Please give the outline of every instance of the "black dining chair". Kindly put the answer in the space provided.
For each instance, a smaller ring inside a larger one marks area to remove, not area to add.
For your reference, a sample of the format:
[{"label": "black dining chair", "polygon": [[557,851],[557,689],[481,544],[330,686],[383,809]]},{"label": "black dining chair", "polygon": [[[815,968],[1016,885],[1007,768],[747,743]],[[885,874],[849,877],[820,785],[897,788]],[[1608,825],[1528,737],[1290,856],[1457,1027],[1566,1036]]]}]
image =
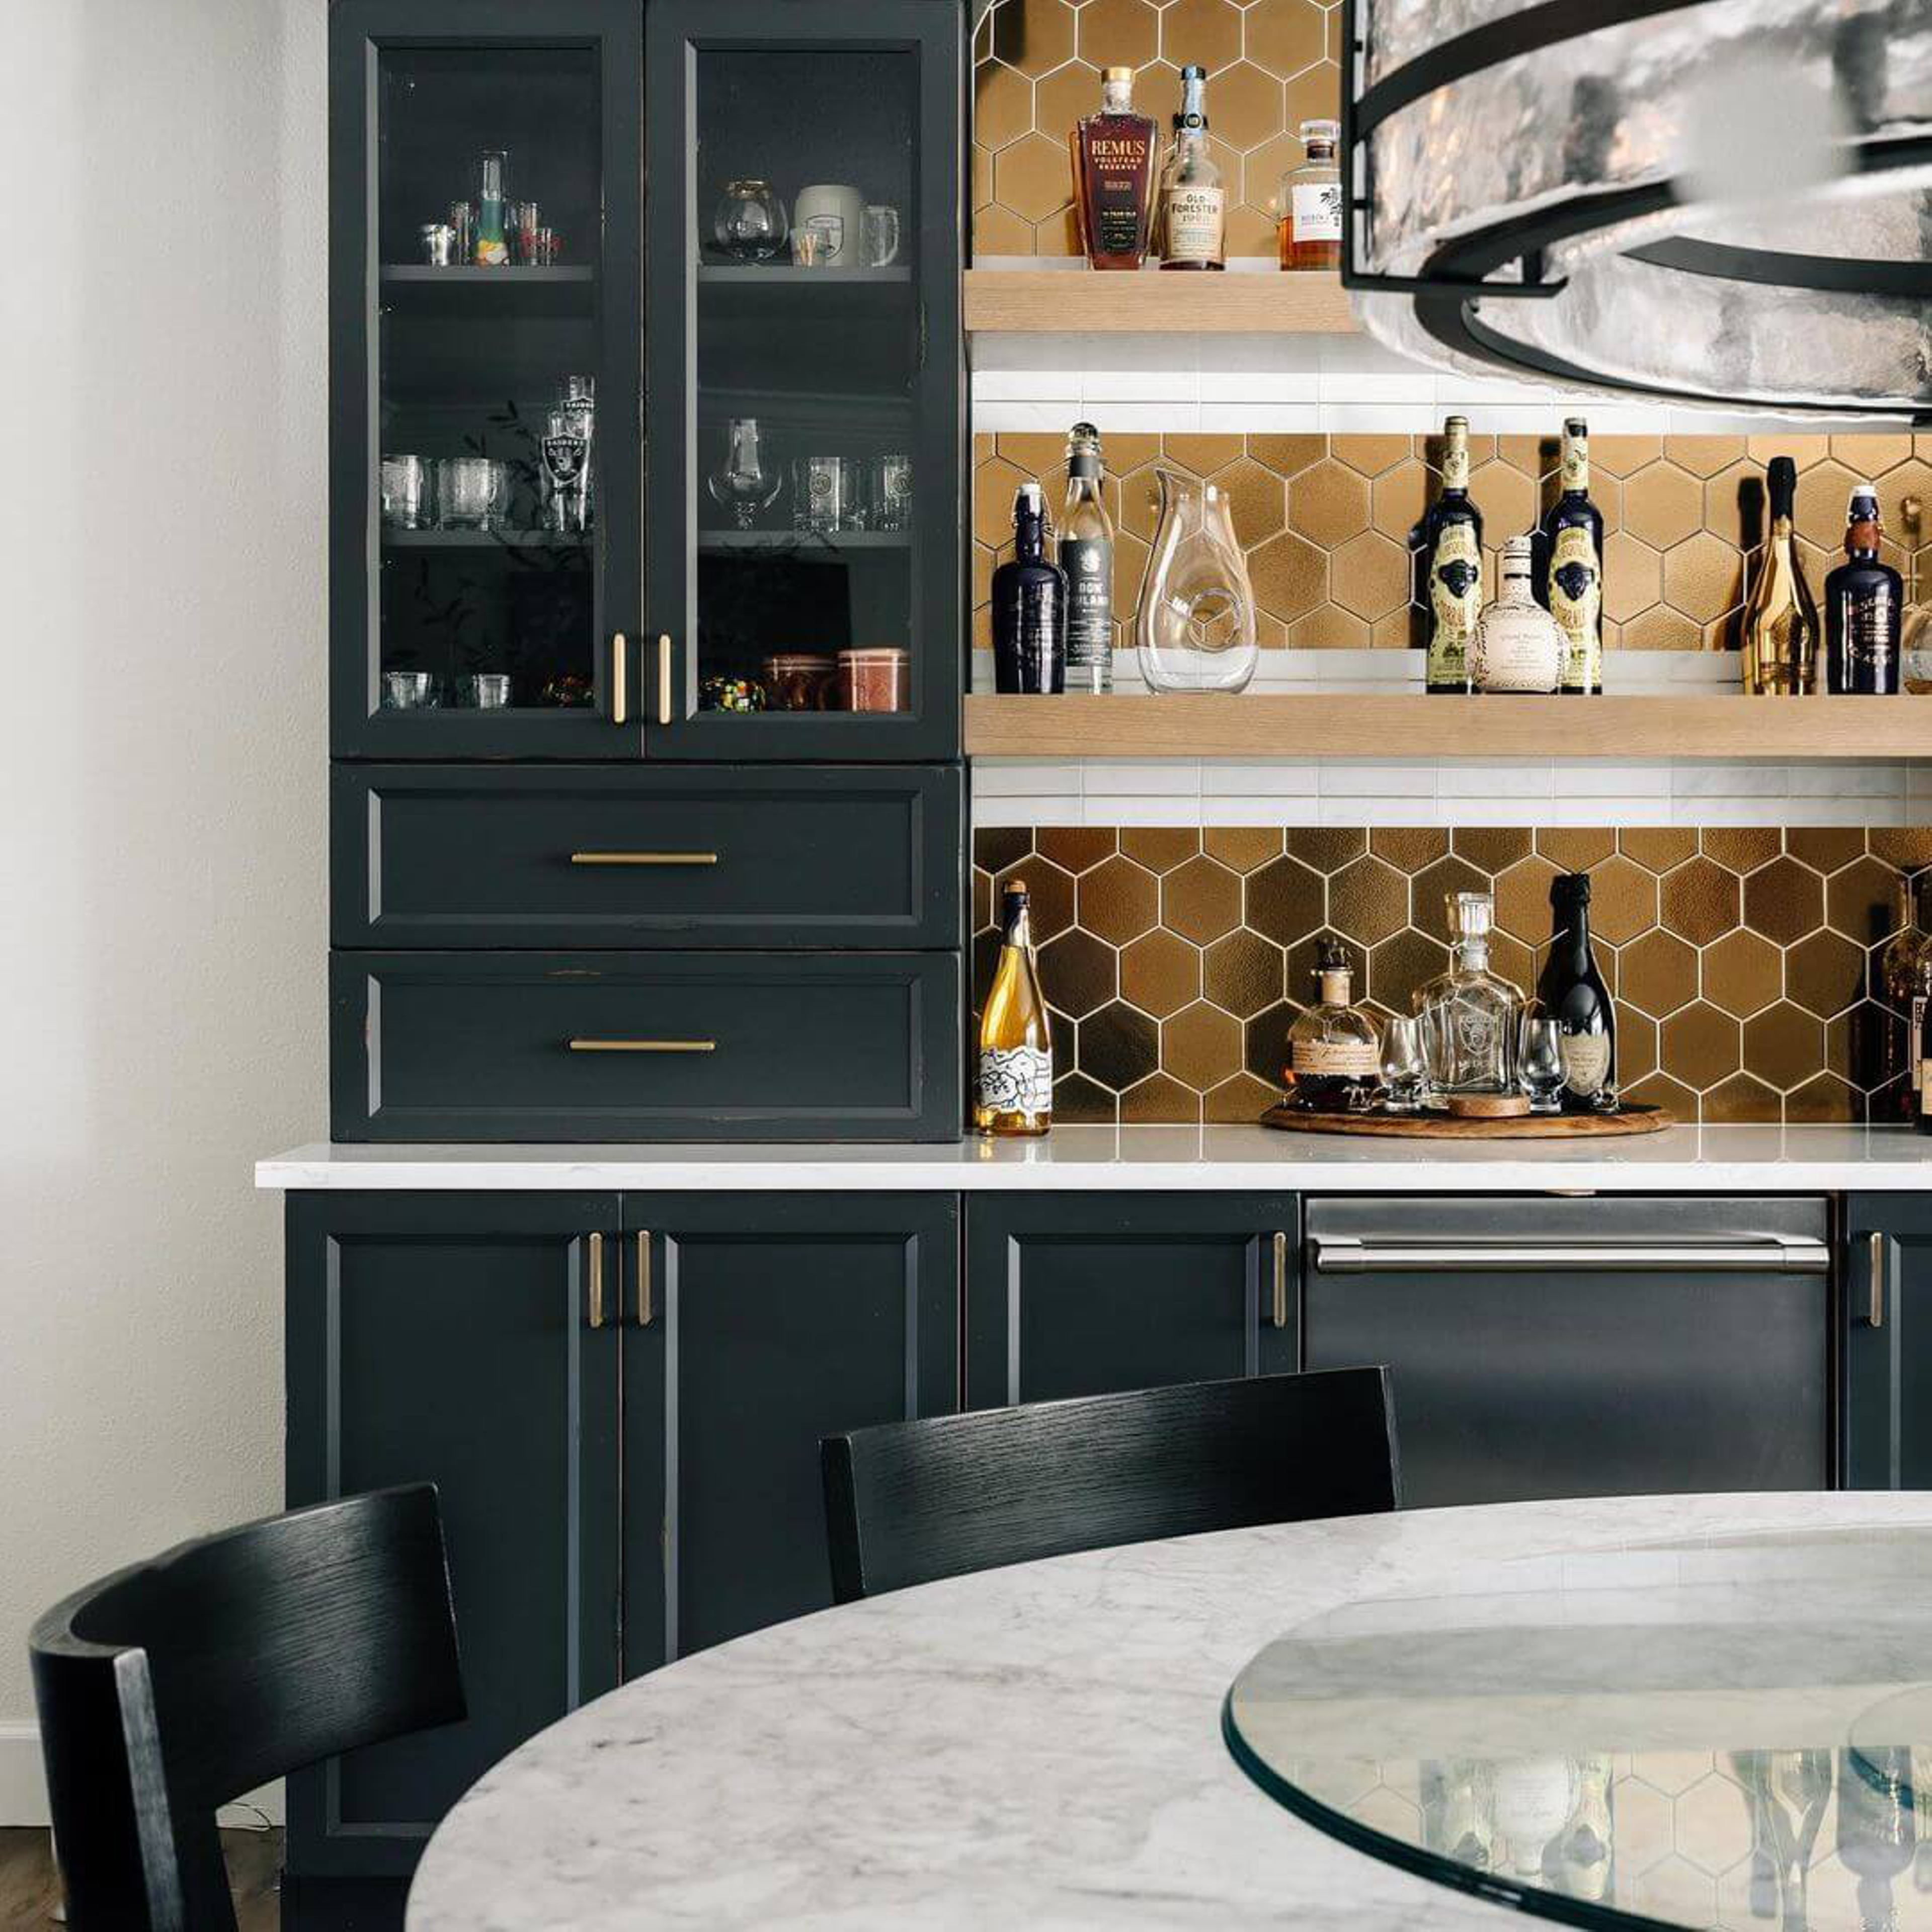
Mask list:
[{"label": "black dining chair", "polygon": [[1393,1510],[1399,1505],[1398,1454],[1389,1384],[1383,1368],[1365,1367],[1188,1384],[986,1410],[854,1430],[821,1441],[834,1599],[842,1604],[914,1584],[1039,1558],[1198,1532]]},{"label": "black dining chair", "polygon": [[215,1820],[216,1808],[266,1781],[343,1750],[464,1718],[465,1709],[440,1514],[433,1485],[385,1490],[275,1516],[184,1544],[92,1584],[47,1612],[33,1628],[29,1648],[56,1840],[70,1926],[82,1932],[232,1932],[236,1922]]}]

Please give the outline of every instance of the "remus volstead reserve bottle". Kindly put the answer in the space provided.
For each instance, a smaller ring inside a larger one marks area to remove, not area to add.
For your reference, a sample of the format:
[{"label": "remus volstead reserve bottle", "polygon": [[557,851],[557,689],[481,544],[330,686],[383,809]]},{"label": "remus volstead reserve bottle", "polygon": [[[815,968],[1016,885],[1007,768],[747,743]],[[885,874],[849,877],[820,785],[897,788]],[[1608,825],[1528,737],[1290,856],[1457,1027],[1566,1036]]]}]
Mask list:
[{"label": "remus volstead reserve bottle", "polygon": [[1132,110],[1132,67],[1114,65],[1103,71],[1101,110],[1078,122],[1072,135],[1076,209],[1082,245],[1094,269],[1133,270],[1141,268],[1147,256],[1154,204],[1154,179],[1157,131],[1154,120]]},{"label": "remus volstead reserve bottle", "polygon": [[1051,1126],[1053,1069],[1049,1016],[1039,983],[1030,939],[1028,893],[1023,880],[1009,883],[1004,896],[1002,945],[982,1016],[975,1080],[973,1124],[981,1132],[1001,1136],[1040,1136]]},{"label": "remus volstead reserve bottle", "polygon": [[1059,694],[1064,688],[1068,596],[1066,575],[1045,555],[1045,515],[1042,494],[1039,483],[1030,481],[1019,487],[1014,507],[1015,555],[994,571],[990,594],[996,690],[1002,694]]}]

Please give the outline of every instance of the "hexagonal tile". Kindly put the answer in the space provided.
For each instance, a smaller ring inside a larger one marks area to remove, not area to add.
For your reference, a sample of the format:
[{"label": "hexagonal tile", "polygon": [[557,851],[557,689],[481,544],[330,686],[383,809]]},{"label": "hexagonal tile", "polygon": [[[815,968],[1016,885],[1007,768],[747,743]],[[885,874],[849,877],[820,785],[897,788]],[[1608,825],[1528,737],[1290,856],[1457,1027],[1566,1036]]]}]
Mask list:
[{"label": "hexagonal tile", "polygon": [[1203,982],[1206,997],[1216,1006],[1240,1018],[1250,1018],[1281,1000],[1284,989],[1284,961],[1281,949],[1244,928],[1231,934],[1210,945],[1204,954]]},{"label": "hexagonal tile", "polygon": [[1328,439],[1324,435],[1251,433],[1246,438],[1247,453],[1258,462],[1285,478],[1292,478],[1309,468],[1327,454]]},{"label": "hexagonal tile", "polygon": [[[1099,68],[1111,64],[1142,66],[1153,60],[1157,51],[1159,16],[1156,8],[1146,0],[1088,0],[1078,12],[1076,34],[1078,50],[1082,58]],[[1140,112],[1152,112],[1143,105]]]},{"label": "hexagonal tile", "polygon": [[1704,951],[1702,968],[1702,989],[1705,998],[1736,1017],[1747,1018],[1778,1000],[1783,986],[1784,955],[1757,933],[1740,928],[1726,934]]},{"label": "hexagonal tile", "polygon": [[1394,542],[1372,531],[1354,537],[1334,554],[1330,561],[1331,595],[1336,604],[1366,620],[1378,618],[1404,608],[1409,602],[1412,585],[1409,554]]},{"label": "hexagonal tile", "polygon": [[1324,50],[1325,17],[1315,0],[1257,0],[1246,13],[1244,50],[1248,58],[1285,77],[1295,74],[1322,60]]},{"label": "hexagonal tile", "polygon": [[1743,882],[1744,922],[1775,944],[1787,946],[1821,925],[1823,916],[1823,885],[1818,875],[1786,855],[1782,856],[1752,874]]},{"label": "hexagonal tile", "polygon": [[1198,998],[1201,988],[1201,956],[1197,949],[1168,931],[1156,929],[1132,941],[1120,953],[1119,988],[1120,996],[1142,1011],[1162,1018]]},{"label": "hexagonal tile", "polygon": [[1409,898],[1408,878],[1378,858],[1369,856],[1352,862],[1330,878],[1328,887],[1329,922],[1362,946],[1371,946],[1400,930],[1408,922]]},{"label": "hexagonal tile", "polygon": [[1082,875],[1077,884],[1079,923],[1090,933],[1115,945],[1122,945],[1154,928],[1158,920],[1159,886],[1154,875],[1122,856],[1115,856]]},{"label": "hexagonal tile", "polygon": [[1434,827],[1397,827],[1376,826],[1369,832],[1369,848],[1372,853],[1408,874],[1416,872],[1448,854],[1449,842],[1448,831]]},{"label": "hexagonal tile", "polygon": [[1707,1124],[1732,1122],[1775,1122],[1781,1118],[1781,1102],[1777,1091],[1747,1072],[1730,1076],[1702,1094],[1700,1099],[1700,1119]]},{"label": "hexagonal tile", "polygon": [[1416,531],[1434,494],[1436,484],[1432,473],[1420,462],[1411,457],[1373,479],[1371,488],[1371,521],[1374,529],[1406,548]]},{"label": "hexagonal tile", "polygon": [[1326,550],[1334,550],[1367,526],[1369,490],[1365,478],[1331,459],[1318,463],[1291,481],[1288,488],[1288,521],[1292,530]]},{"label": "hexagonal tile", "polygon": [[1618,1004],[1616,1077],[1622,1087],[1628,1088],[1657,1070],[1658,1024],[1653,1018],[1630,1006]]},{"label": "hexagonal tile", "polygon": [[1848,827],[1791,827],[1784,833],[1784,848],[1802,862],[1823,875],[1834,873],[1864,855],[1867,834],[1862,830]]},{"label": "hexagonal tile", "polygon": [[1491,881],[1486,872],[1453,855],[1425,868],[1414,877],[1411,898],[1411,919],[1416,929],[1433,939],[1446,943],[1450,937],[1448,902],[1452,896],[1465,892],[1491,892]]},{"label": "hexagonal tile", "polygon": [[1340,434],[1330,439],[1330,452],[1334,458],[1354,472],[1371,480],[1393,472],[1412,458],[1414,443],[1409,436],[1400,434]]},{"label": "hexagonal tile", "polygon": [[975,68],[974,131],[975,143],[982,148],[998,149],[1017,140],[1034,128],[1032,82],[1027,76],[1012,68],[988,61]]},{"label": "hexagonal tile", "polygon": [[1084,1074],[1074,1072],[1062,1075],[1054,1083],[1053,1095],[1054,1120],[1060,1124],[1113,1124],[1116,1118],[1117,1101],[1114,1094]]},{"label": "hexagonal tile", "polygon": [[1160,1031],[1155,1021],[1118,1000],[1102,1007],[1078,1022],[1078,1062],[1079,1070],[1106,1087],[1120,1092],[1157,1070],[1160,1065]]},{"label": "hexagonal tile", "polygon": [[1653,549],[1661,550],[1690,536],[1700,528],[1702,512],[1702,485],[1690,474],[1667,463],[1657,463],[1638,471],[1624,481],[1623,495],[1623,528]]},{"label": "hexagonal tile", "polygon": [[1034,937],[1036,944],[1043,944],[1074,925],[1075,903],[1073,881],[1056,867],[1034,854],[1017,861],[994,876],[992,902],[1000,906],[1006,889],[1011,884],[1024,884],[1028,890]]},{"label": "hexagonal tile", "polygon": [[1714,861],[1700,856],[1676,868],[1663,877],[1660,890],[1660,916],[1664,925],[1695,945],[1703,946],[1715,940],[1737,926],[1742,904],[1738,878]]},{"label": "hexagonal tile", "polygon": [[1533,834],[1527,827],[1458,827],[1451,836],[1454,854],[1486,872],[1493,874],[1531,855]]},{"label": "hexagonal tile", "polygon": [[1781,1000],[1744,1022],[1744,1062],[1746,1070],[1780,1090],[1795,1088],[1823,1070],[1824,1036],[1822,1022],[1790,1002]]},{"label": "hexagonal tile", "polygon": [[1737,549],[1706,531],[1672,547],[1664,555],[1663,573],[1664,594],[1670,605],[1700,622],[1712,622],[1737,607],[1743,599],[1742,556]]},{"label": "hexagonal tile", "polygon": [[1903,433],[1885,434],[1869,430],[1836,434],[1830,438],[1831,454],[1837,460],[1857,470],[1863,478],[1874,478],[1910,458],[1913,452],[1912,438]]},{"label": "hexagonal tile", "polygon": [[1072,60],[1036,78],[1034,90],[1034,112],[1036,127],[1049,132],[1055,129],[1071,130],[1080,118],[1097,111],[1101,101],[1102,79],[1099,68],[1084,61]]},{"label": "hexagonal tile", "polygon": [[1546,859],[1530,856],[1500,872],[1496,880],[1496,910],[1498,927],[1528,944],[1537,944],[1550,936],[1552,916],[1548,891],[1558,869]]},{"label": "hexagonal tile", "polygon": [[1025,827],[983,827],[975,830],[972,835],[973,856],[975,866],[990,873],[1002,872],[1036,849],[1033,830]]},{"label": "hexagonal tile", "polygon": [[1826,885],[1826,917],[1829,926],[1858,943],[1870,946],[1882,940],[1895,929],[1898,918],[1898,878],[1893,868],[1868,856],[1859,859],[1831,877]]},{"label": "hexagonal tile", "polygon": [[1708,478],[1743,459],[1746,452],[1744,438],[1734,436],[1672,435],[1666,438],[1665,454],[1666,460],[1683,471],[1700,478]]},{"label": "hexagonal tile", "polygon": [[1540,828],[1535,833],[1535,848],[1539,855],[1548,860],[1560,872],[1587,872],[1610,856],[1616,848],[1616,834],[1606,829],[1594,827]]},{"label": "hexagonal tile", "polygon": [[1159,874],[1172,871],[1200,851],[1200,833],[1194,827],[1132,826],[1121,828],[1118,836],[1121,853],[1148,870]]},{"label": "hexagonal tile", "polygon": [[1648,872],[1662,875],[1696,856],[1698,850],[1698,834],[1688,828],[1651,826],[1624,828],[1616,835],[1618,850]]},{"label": "hexagonal tile", "polygon": [[1075,50],[1074,15],[1058,0],[997,0],[991,19],[991,52],[995,58],[1036,79],[1072,58]]},{"label": "hexagonal tile", "polygon": [[1694,950],[1671,934],[1656,928],[1619,950],[1617,962],[1619,998],[1660,1019],[1674,1012],[1694,998],[1698,990],[1698,961]]},{"label": "hexagonal tile", "polygon": [[1851,489],[1864,478],[1835,460],[1826,461],[1800,472],[1794,506],[1794,521],[1798,536],[1823,550],[1835,552],[1840,549],[1846,527],[1846,514]]},{"label": "hexagonal tile", "polygon": [[1206,66],[1211,74],[1236,59],[1242,50],[1240,14],[1230,0],[1172,0],[1162,16],[1162,51],[1164,59],[1176,66],[1190,63]]},{"label": "hexagonal tile", "polygon": [[1769,826],[1725,828],[1706,828],[1700,833],[1700,846],[1704,855],[1740,875],[1746,874],[1778,856],[1782,836],[1776,828]]},{"label": "hexagonal tile", "polygon": [[1242,874],[1250,873],[1282,853],[1282,840],[1280,829],[1262,826],[1228,826],[1204,827],[1202,835],[1203,846],[1208,854],[1233,872]]},{"label": "hexagonal tile", "polygon": [[1632,650],[1697,650],[1703,646],[1703,633],[1699,624],[1666,604],[1658,604],[1621,625],[1618,640],[1621,649]]},{"label": "hexagonal tile", "polygon": [[1165,1070],[1196,1090],[1204,1091],[1240,1070],[1243,1037],[1240,1023],[1230,1015],[1204,1001],[1191,1005],[1165,1022],[1162,1029],[1162,1064]]},{"label": "hexagonal tile", "polygon": [[1042,988],[1051,1006],[1077,1018],[1090,1012],[1116,996],[1116,958],[1113,950],[1085,930],[1076,928],[1064,933],[1040,948],[1038,962]]},{"label": "hexagonal tile", "polygon": [[972,479],[974,535],[978,542],[996,550],[1010,542],[1013,526],[1013,502],[1019,487],[1030,478],[1015,465],[997,458],[978,465]]},{"label": "hexagonal tile", "polygon": [[1282,1096],[1279,1084],[1262,1082],[1245,1071],[1220,1083],[1203,1097],[1202,1116],[1208,1122],[1248,1124],[1257,1120],[1268,1108],[1279,1102]]},{"label": "hexagonal tile", "polygon": [[[1284,92],[1280,78],[1249,61],[1238,61],[1214,75],[1211,90],[1211,117],[1214,129],[1234,147],[1244,152],[1256,147],[1283,131]],[[1261,198],[1250,193],[1250,201]]]},{"label": "hexagonal tile", "polygon": [[1202,1107],[1202,1095],[1166,1072],[1156,1072],[1123,1093],[1120,1097],[1119,1116],[1121,1123],[1193,1123],[1201,1119]]},{"label": "hexagonal tile", "polygon": [[1278,1098],[1288,1054],[1288,1033],[1300,1006],[1284,1002],[1269,1007],[1247,1021],[1244,1028],[1244,1064],[1250,1074],[1270,1084]]},{"label": "hexagonal tile", "polygon": [[1653,876],[1619,852],[1592,870],[1592,923],[1594,930],[1612,944],[1620,946],[1655,925],[1658,912],[1658,884]]},{"label": "hexagonal tile", "polygon": [[1285,488],[1281,477],[1250,458],[1241,457],[1215,472],[1214,484],[1228,496],[1237,538],[1244,550],[1250,550],[1286,527]]},{"label": "hexagonal tile", "polygon": [[1367,832],[1363,827],[1293,826],[1285,830],[1284,841],[1288,855],[1326,874],[1334,872],[1368,849]]},{"label": "hexagonal tile", "polygon": [[1291,532],[1285,532],[1252,550],[1247,559],[1252,586],[1261,610],[1286,621],[1303,616],[1326,602],[1328,584],[1327,551]]},{"label": "hexagonal tile", "polygon": [[1366,990],[1373,1000],[1394,1013],[1411,1012],[1414,992],[1448,968],[1448,947],[1410,927],[1375,946],[1370,956]]},{"label": "hexagonal tile", "polygon": [[[1700,1116],[1700,1097],[1697,1093],[1664,1072],[1654,1072],[1625,1086],[1622,1096],[1633,1103],[1666,1108],[1683,1123],[1695,1123]],[[1622,1790],[1619,1788],[1618,1843],[1622,1846]]]},{"label": "hexagonal tile", "polygon": [[1285,946],[1296,942],[1320,927],[1325,916],[1325,881],[1320,874],[1292,858],[1285,856],[1267,864],[1249,876],[1244,883],[1245,925],[1268,938]]},{"label": "hexagonal tile", "polygon": [[1624,531],[1606,536],[1604,545],[1603,604],[1604,615],[1617,622],[1626,622],[1657,603],[1661,596],[1661,561],[1656,550]]},{"label": "hexagonal tile", "polygon": [[1029,220],[1041,221],[1070,203],[1071,192],[1070,163],[1065,142],[1036,132],[1023,136],[999,152],[994,160],[994,190],[998,202]]},{"label": "hexagonal tile", "polygon": [[1828,1074],[1820,1076],[1785,1097],[1784,1113],[1786,1121],[1808,1123],[1856,1121],[1862,1117],[1862,1108],[1856,1094],[1843,1081]]},{"label": "hexagonal tile", "polygon": [[1660,1033],[1662,1064],[1688,1084],[1700,1089],[1712,1086],[1738,1070],[1740,1062],[1739,1022],[1707,1003],[1699,1000],[1665,1018]]},{"label": "hexagonal tile", "polygon": [[1500,549],[1502,541],[1510,534],[1533,528],[1539,516],[1539,490],[1537,482],[1513,466],[1498,460],[1472,466],[1469,487],[1471,496],[1482,511],[1490,548]]},{"label": "hexagonal tile", "polygon": [[1241,922],[1242,884],[1235,874],[1202,855],[1190,860],[1163,879],[1162,892],[1163,923],[1183,938],[1204,944],[1230,932]]}]

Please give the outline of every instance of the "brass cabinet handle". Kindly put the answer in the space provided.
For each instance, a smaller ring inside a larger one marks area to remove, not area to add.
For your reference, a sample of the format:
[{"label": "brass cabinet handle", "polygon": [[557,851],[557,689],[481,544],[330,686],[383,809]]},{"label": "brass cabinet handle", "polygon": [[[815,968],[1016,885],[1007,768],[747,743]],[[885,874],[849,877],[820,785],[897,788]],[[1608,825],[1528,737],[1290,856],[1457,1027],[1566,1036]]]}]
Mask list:
[{"label": "brass cabinet handle", "polygon": [[574,1052],[709,1053],[716,1051],[716,1042],[711,1040],[607,1039],[573,1037],[567,1041],[568,1049]]},{"label": "brass cabinet handle", "polygon": [[1888,1238],[1882,1232],[1875,1232],[1868,1235],[1869,1298],[1866,1316],[1867,1324],[1874,1329],[1882,1328],[1884,1319],[1888,1253]]},{"label": "brass cabinet handle", "polygon": [[627,680],[628,646],[626,634],[620,631],[613,637],[611,668],[612,676],[612,722],[620,724],[626,722],[628,710]]},{"label": "brass cabinet handle", "polygon": [[668,726],[672,723],[672,692],[671,642],[669,634],[660,634],[658,642],[658,723]]},{"label": "brass cabinet handle", "polygon": [[584,850],[571,852],[568,862],[575,866],[704,867],[717,865],[719,855],[715,851],[608,851]]},{"label": "brass cabinet handle", "polygon": [[603,1234],[594,1232],[588,1236],[590,1286],[589,1327],[600,1330],[604,1324]]},{"label": "brass cabinet handle", "polygon": [[650,1232],[646,1230],[639,1230],[636,1238],[638,1286],[638,1325],[641,1328],[651,1326],[654,1316]]},{"label": "brass cabinet handle", "polygon": [[1287,1236],[1284,1232],[1276,1231],[1273,1236],[1274,1286],[1273,1324],[1278,1330],[1287,1327]]}]

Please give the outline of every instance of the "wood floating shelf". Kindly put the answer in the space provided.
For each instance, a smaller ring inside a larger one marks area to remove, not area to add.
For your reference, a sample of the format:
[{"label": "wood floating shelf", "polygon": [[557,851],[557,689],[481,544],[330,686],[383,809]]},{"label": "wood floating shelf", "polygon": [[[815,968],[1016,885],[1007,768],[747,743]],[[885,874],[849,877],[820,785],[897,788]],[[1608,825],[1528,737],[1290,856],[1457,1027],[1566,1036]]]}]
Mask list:
[{"label": "wood floating shelf", "polygon": [[1348,297],[1335,274],[1317,272],[1171,274],[1155,271],[1138,272],[975,269],[964,274],[966,326],[969,332],[1053,332],[1354,333],[1357,328]]},{"label": "wood floating shelf", "polygon": [[1900,759],[1932,757],[1932,699],[1838,698],[1751,700],[1742,697],[1615,696],[1593,698],[1430,696],[1424,694],[1242,694],[1047,697],[974,694],[966,700],[965,748],[969,756],[1048,760],[1080,758],[1653,759],[1673,758],[1792,760]]}]

